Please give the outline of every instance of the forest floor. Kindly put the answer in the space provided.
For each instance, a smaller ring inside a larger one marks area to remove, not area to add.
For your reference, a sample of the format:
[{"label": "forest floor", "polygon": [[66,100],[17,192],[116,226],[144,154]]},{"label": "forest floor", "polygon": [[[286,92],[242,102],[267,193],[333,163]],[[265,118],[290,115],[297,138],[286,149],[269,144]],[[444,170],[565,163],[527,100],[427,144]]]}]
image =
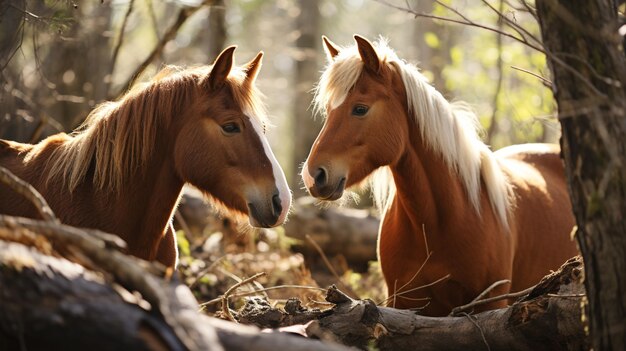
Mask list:
[{"label": "forest floor", "polygon": [[[228,217],[219,217],[214,214],[208,214],[206,222],[179,215],[175,224],[179,248],[179,261],[178,272],[184,283],[189,286],[200,304],[203,312],[210,316],[220,316],[222,296],[230,289],[242,281],[260,273],[264,274],[228,293],[230,309],[237,311],[244,305],[247,298],[254,296],[265,297],[273,307],[283,307],[287,300],[294,297],[299,299],[304,307],[326,309],[333,305],[324,301],[324,295],[328,286],[335,284],[353,298],[363,299],[368,298],[376,302],[382,302],[385,296],[383,279],[377,262],[370,262],[366,271],[353,265],[341,255],[326,257],[325,253],[320,252],[319,257],[306,257],[296,250],[300,243],[298,239],[288,237],[282,227],[271,229],[252,229],[234,225]],[[193,224],[180,223],[186,219]]]}]

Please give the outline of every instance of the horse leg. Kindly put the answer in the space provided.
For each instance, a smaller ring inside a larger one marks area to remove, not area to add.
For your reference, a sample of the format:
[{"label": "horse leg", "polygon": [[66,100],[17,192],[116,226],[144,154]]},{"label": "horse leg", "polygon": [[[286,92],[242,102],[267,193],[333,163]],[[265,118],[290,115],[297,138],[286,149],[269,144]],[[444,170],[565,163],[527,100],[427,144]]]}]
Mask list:
[{"label": "horse leg", "polygon": [[170,223],[164,235],[160,241],[157,253],[156,260],[163,264],[167,267],[171,267],[175,269],[177,265],[178,252],[175,232],[173,227],[171,223]]}]

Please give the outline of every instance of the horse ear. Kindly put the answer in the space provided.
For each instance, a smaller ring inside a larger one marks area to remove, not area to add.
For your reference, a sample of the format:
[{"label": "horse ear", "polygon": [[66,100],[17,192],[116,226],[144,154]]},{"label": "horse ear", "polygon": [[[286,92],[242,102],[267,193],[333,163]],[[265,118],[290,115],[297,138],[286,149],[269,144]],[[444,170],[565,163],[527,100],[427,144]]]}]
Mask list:
[{"label": "horse ear", "polygon": [[370,70],[371,72],[378,73],[380,66],[380,61],[372,44],[366,39],[358,35],[354,35],[354,38],[357,44],[358,48],[361,58],[364,63],[366,69]]},{"label": "horse ear", "polygon": [[322,39],[324,44],[324,48],[327,55],[328,60],[331,61],[338,55],[339,51],[339,50],[336,44],[329,40],[326,36],[322,35]]},{"label": "horse ear", "polygon": [[230,46],[222,51],[215,61],[210,72],[207,80],[209,88],[213,90],[220,88],[224,83],[232,68],[233,64],[233,57],[236,46]]},{"label": "horse ear", "polygon": [[264,54],[263,51],[260,51],[253,60],[243,66],[246,73],[246,82],[248,82],[253,83],[256,78],[259,72],[262,65],[262,59]]}]

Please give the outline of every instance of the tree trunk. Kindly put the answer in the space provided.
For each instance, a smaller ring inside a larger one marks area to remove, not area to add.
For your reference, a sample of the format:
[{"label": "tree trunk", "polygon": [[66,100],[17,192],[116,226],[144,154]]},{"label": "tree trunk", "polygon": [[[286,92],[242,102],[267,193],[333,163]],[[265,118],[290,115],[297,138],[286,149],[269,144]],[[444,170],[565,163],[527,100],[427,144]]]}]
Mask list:
[{"label": "tree trunk", "polygon": [[208,54],[210,63],[212,63],[218,56],[224,48],[227,36],[227,32],[225,20],[226,8],[224,0],[215,0],[210,7],[210,12],[208,20],[208,37],[209,35],[208,44]]},{"label": "tree trunk", "polygon": [[[455,44],[455,40],[460,34],[459,28],[443,23],[424,18],[415,18],[414,25],[414,32],[416,47],[416,56],[422,70],[429,71],[432,75],[432,85],[443,95],[447,97],[450,93],[446,86],[446,80],[443,74],[443,69],[451,64],[450,50]],[[435,0],[415,0],[414,9],[420,13],[433,13]],[[437,35],[438,41],[438,45],[434,46],[427,44],[426,35]]]},{"label": "tree trunk", "polygon": [[74,19],[67,31],[63,32],[63,36],[71,39],[65,39],[59,35],[48,44],[50,48],[42,63],[42,71],[45,78],[50,80],[53,86],[48,85],[52,92],[43,83],[35,92],[38,100],[43,102],[43,108],[69,132],[78,126],[93,108],[97,104],[103,101],[107,98],[105,79],[111,79],[108,71],[111,59],[111,52],[109,32],[112,10],[110,5],[97,3],[93,4],[86,2],[75,9],[69,6],[63,10]]},{"label": "tree trunk", "polygon": [[593,348],[597,350],[626,350],[626,242],[626,165],[623,160],[626,153],[626,63],[623,49],[620,45],[622,39],[618,34],[618,21],[615,2],[608,0],[537,0],[537,9],[545,48],[552,75],[553,91],[557,103],[562,130],[561,144],[577,227],[576,237],[585,262],[587,299],[586,311]]},{"label": "tree trunk", "polygon": [[298,0],[300,11],[296,21],[296,29],[300,34],[296,42],[297,50],[295,79],[294,83],[295,95],[293,110],[292,126],[294,147],[292,156],[294,173],[289,175],[290,185],[296,198],[306,194],[301,185],[301,179],[299,173],[301,163],[305,160],[314,141],[321,127],[319,120],[312,119],[310,106],[312,99],[310,91],[318,78],[319,58],[322,57],[319,43],[321,42],[319,0]]}]

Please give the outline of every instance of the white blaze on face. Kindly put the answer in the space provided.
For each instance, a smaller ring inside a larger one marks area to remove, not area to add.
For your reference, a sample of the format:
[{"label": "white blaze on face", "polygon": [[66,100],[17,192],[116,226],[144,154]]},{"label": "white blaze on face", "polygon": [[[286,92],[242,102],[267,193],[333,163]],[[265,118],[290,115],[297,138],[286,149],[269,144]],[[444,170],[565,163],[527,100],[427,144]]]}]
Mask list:
[{"label": "white blaze on face", "polygon": [[258,136],[263,146],[266,155],[271,163],[276,187],[278,190],[281,203],[282,211],[276,224],[279,225],[283,223],[289,211],[291,203],[291,193],[287,183],[286,178],[282,169],[277,161],[263,132],[263,129],[258,120],[258,119],[249,117],[252,125]]},{"label": "white blaze on face", "polygon": [[310,175],[308,165],[308,160],[303,164],[302,168],[301,175],[305,185],[307,189],[311,189],[314,185],[315,182],[313,177]]}]

